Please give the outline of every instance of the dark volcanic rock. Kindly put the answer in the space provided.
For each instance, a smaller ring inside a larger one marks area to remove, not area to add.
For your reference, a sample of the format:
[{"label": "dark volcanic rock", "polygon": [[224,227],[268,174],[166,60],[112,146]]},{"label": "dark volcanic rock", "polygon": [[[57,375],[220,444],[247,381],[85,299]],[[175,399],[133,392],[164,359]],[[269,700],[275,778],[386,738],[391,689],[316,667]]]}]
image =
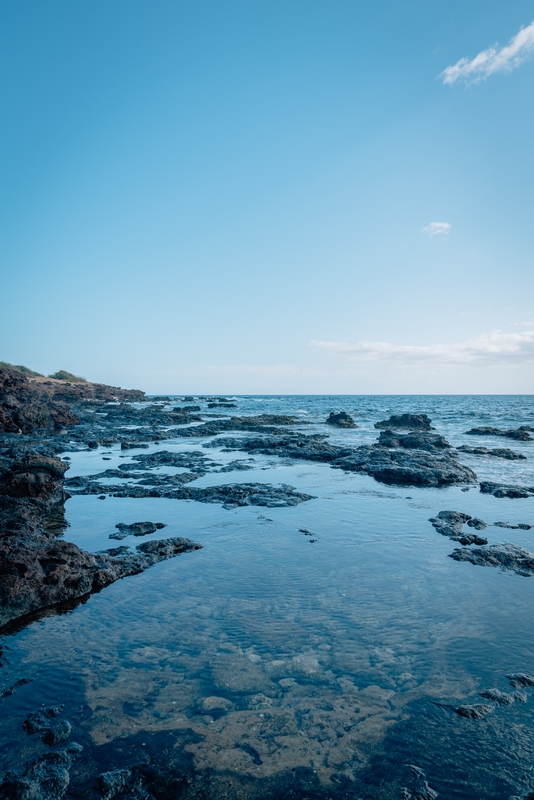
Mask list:
[{"label": "dark volcanic rock", "polygon": [[524,673],[511,673],[506,675],[507,679],[509,680],[511,685],[515,688],[529,688],[534,687],[534,677]]},{"label": "dark volcanic rock", "polygon": [[409,430],[430,431],[434,429],[430,426],[431,420],[426,414],[410,414],[406,413],[401,415],[393,415],[387,420],[377,422],[374,427],[380,429],[387,429],[396,428]]},{"label": "dark volcanic rock", "polygon": [[[226,508],[250,505],[269,507],[283,507],[294,506],[300,503],[315,498],[310,495],[297,492],[293,487],[283,484],[278,487],[267,484],[254,483],[250,484],[226,484],[204,488],[171,485],[162,481],[162,485],[154,485],[149,479],[150,486],[145,486],[143,481],[139,484],[127,484],[107,486],[94,482],[89,478],[81,488],[73,488],[73,494],[99,494],[104,491],[116,497],[130,497],[134,498],[149,497],[161,497],[180,500],[193,500],[206,503],[221,503]],[[118,535],[113,535],[109,538],[123,538]]]},{"label": "dark volcanic rock", "polygon": [[79,744],[73,743],[62,750],[50,752],[32,761],[22,771],[10,771],[5,774],[3,781],[0,785],[0,796],[5,800],[61,800],[65,793],[70,781],[69,771],[77,756],[82,752],[83,748]]},{"label": "dark volcanic rock", "polygon": [[463,445],[457,448],[457,451],[475,455],[484,455],[511,460],[525,460],[526,456],[511,450],[503,448],[497,448],[475,447],[467,445]]},{"label": "dark volcanic rock", "polygon": [[488,526],[483,521],[460,512],[446,510],[438,513],[437,517],[429,520],[439,533],[459,542],[464,545],[470,545],[472,544],[483,545],[487,544],[487,539],[476,534],[466,533],[463,532],[463,525],[466,521],[469,526],[479,530]]},{"label": "dark volcanic rock", "polygon": [[508,522],[496,522],[492,524],[497,527],[508,529],[523,530],[531,530],[532,526],[524,523],[520,523],[516,525],[514,525]]},{"label": "dark volcanic rock", "polygon": [[475,518],[468,519],[467,523],[468,527],[471,527],[476,529],[477,530],[483,530],[488,527],[486,523],[482,520],[479,518]]},{"label": "dark volcanic rock", "polygon": [[30,735],[48,730],[50,726],[50,720],[58,716],[63,711],[64,705],[45,708],[29,714],[25,721],[23,723],[24,730]]},{"label": "dark volcanic rock", "polygon": [[54,399],[40,389],[41,384],[31,380],[16,372],[10,370],[0,369],[0,431],[16,433],[28,433],[37,429],[58,430],[67,425],[76,424],[79,420],[65,403]]},{"label": "dark volcanic rock", "polygon": [[76,599],[98,590],[120,578],[142,571],[156,562],[199,546],[185,539],[170,539],[158,550],[145,550],[138,548],[136,553],[126,555],[92,554],[83,551],[74,544],[57,538],[47,524],[51,514],[54,519],[64,502],[63,477],[67,465],[58,459],[30,452],[21,458],[11,458],[4,452],[1,463],[0,486],[0,627],[17,618],[36,610],[68,600]]},{"label": "dark volcanic rock", "polygon": [[496,688],[491,688],[478,693],[484,699],[490,700],[500,705],[511,705],[517,702],[527,702],[527,695],[521,692],[507,693],[503,692]]},{"label": "dark volcanic rock", "polygon": [[132,773],[130,769],[117,769],[104,773],[99,776],[99,780],[102,800],[112,800],[117,794],[122,793],[129,784],[132,778]]},{"label": "dark volcanic rock", "polygon": [[503,430],[488,426],[482,426],[465,431],[467,435],[498,436],[509,438],[520,441],[528,441],[532,438],[529,434],[527,426],[524,426],[520,428],[511,430]]},{"label": "dark volcanic rock", "polygon": [[128,525],[123,523],[119,523],[115,526],[118,530],[118,533],[110,534],[109,538],[119,540],[131,535],[138,537],[154,533],[158,530],[167,526],[163,523],[154,523],[146,521],[148,522],[139,522]]},{"label": "dark volcanic rock", "polygon": [[355,448],[335,446],[326,441],[327,437],[320,435],[305,436],[297,432],[252,439],[220,439],[212,445],[222,446],[229,450],[242,450],[249,452],[327,463],[334,467],[350,472],[367,473],[379,481],[388,484],[423,486],[441,486],[459,483],[475,483],[477,479],[473,471],[458,462],[456,452],[451,448],[439,448],[433,451],[418,449],[388,448],[378,445],[364,445]]},{"label": "dark volcanic rock", "polygon": [[509,570],[523,576],[534,576],[534,554],[522,547],[509,543],[491,545],[471,548],[463,548],[454,550],[450,557],[458,561],[468,561],[473,564],[483,566],[499,567],[504,571]]},{"label": "dark volcanic rock", "polygon": [[473,704],[471,705],[461,705],[454,709],[457,714],[463,717],[477,720],[481,719],[491,713],[495,710],[495,706],[486,704]]},{"label": "dark volcanic rock", "polygon": [[385,430],[379,435],[378,445],[383,447],[392,448],[417,449],[430,451],[446,449],[452,447],[442,435],[421,431],[415,431],[408,433],[396,433],[391,430]]},{"label": "dark volcanic rock", "polygon": [[483,493],[492,495],[499,498],[527,498],[534,495],[534,487],[526,487],[513,485],[500,484],[486,481],[480,483],[480,492]]},{"label": "dark volcanic rock", "polygon": [[42,739],[44,743],[50,746],[53,746],[67,740],[71,734],[72,728],[70,723],[66,720],[61,720],[55,724],[50,726],[43,734]]},{"label": "dark volcanic rock", "polygon": [[327,418],[326,423],[333,426],[341,428],[356,428],[357,426],[351,416],[342,410],[340,413],[331,412]]}]

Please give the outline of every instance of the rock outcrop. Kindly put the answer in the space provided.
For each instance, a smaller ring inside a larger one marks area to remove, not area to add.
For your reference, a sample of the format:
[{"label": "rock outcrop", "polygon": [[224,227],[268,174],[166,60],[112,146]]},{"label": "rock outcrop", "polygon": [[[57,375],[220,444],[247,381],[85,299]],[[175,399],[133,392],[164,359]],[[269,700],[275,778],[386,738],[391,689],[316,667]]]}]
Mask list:
[{"label": "rock outcrop", "polygon": [[490,494],[498,498],[525,499],[534,495],[534,486],[527,487],[523,486],[497,483],[486,481],[480,482],[480,492],[486,494]]},{"label": "rock outcrop", "polygon": [[327,417],[326,423],[335,427],[342,428],[356,428],[357,426],[351,416],[345,412],[343,411],[337,413],[333,412],[330,413],[328,419]]},{"label": "rock outcrop", "polygon": [[467,561],[475,565],[497,567],[505,571],[513,571],[520,575],[529,577],[534,575],[534,554],[522,547],[509,543],[498,544],[478,547],[455,549],[450,557],[458,561]]},{"label": "rock outcrop", "polygon": [[430,418],[425,414],[412,414],[406,413],[399,415],[393,415],[387,420],[377,422],[374,427],[378,429],[390,429],[395,428],[407,430],[432,431]]},{"label": "rock outcrop", "polygon": [[520,441],[528,441],[532,438],[529,434],[529,430],[528,426],[519,427],[518,429],[503,430],[488,426],[482,426],[465,431],[467,435],[496,436],[509,438]]},{"label": "rock outcrop", "polygon": [[[250,453],[256,453],[327,463],[331,466],[349,472],[365,473],[386,484],[422,486],[444,486],[454,484],[472,484],[477,482],[476,474],[469,468],[459,463],[456,451],[445,443],[440,442],[441,436],[431,444],[425,437],[430,434],[414,434],[414,438],[409,440],[411,447],[400,447],[401,440],[395,438],[391,431],[385,431],[386,438],[373,445],[362,445],[358,447],[343,447],[329,443],[326,436],[291,433],[251,439],[219,439],[216,444],[230,450],[243,450]],[[383,446],[382,441],[392,443],[392,447]]]},{"label": "rock outcrop", "polygon": [[99,590],[120,578],[138,573],[158,562],[201,546],[186,539],[178,538],[146,543],[131,551],[126,547],[100,554],[87,553],[74,544],[57,538],[57,525],[66,497],[63,486],[64,474],[69,465],[57,458],[30,452],[21,457],[11,457],[4,451],[0,464],[0,627],[24,615],[61,602],[77,599]]}]

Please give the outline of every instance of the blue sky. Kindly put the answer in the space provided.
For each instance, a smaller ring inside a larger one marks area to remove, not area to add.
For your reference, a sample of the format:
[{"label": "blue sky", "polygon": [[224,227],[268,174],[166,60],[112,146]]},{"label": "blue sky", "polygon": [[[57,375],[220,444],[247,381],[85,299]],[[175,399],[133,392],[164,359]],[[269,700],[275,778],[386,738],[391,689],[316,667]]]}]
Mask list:
[{"label": "blue sky", "polygon": [[92,0],[88,2],[5,0],[0,9],[1,124],[0,129],[1,276],[0,359],[49,373],[62,367],[91,379],[156,392],[249,393],[531,393],[534,389],[534,31],[533,2],[471,2],[315,0],[172,1]]}]

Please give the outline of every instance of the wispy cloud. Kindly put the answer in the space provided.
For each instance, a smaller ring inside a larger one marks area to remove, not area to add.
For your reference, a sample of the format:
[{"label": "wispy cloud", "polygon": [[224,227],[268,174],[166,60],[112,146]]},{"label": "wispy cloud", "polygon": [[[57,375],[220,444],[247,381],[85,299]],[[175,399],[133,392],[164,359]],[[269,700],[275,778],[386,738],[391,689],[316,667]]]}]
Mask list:
[{"label": "wispy cloud", "polygon": [[524,365],[534,363],[534,329],[518,333],[508,333],[497,330],[490,334],[483,334],[467,341],[459,343],[422,346],[416,345],[397,345],[387,342],[363,341],[351,344],[341,342],[313,341],[309,345],[323,349],[328,354],[350,361],[362,361],[387,362],[393,365],[404,366],[419,366],[472,365],[499,366]]},{"label": "wispy cloud", "polygon": [[451,228],[451,224],[447,222],[432,222],[423,228],[421,232],[427,233],[431,236],[438,235],[447,236]]},{"label": "wispy cloud", "polygon": [[523,28],[512,38],[507,46],[499,48],[497,44],[481,52],[472,59],[462,58],[455,64],[446,68],[440,75],[444,84],[452,85],[458,82],[471,83],[476,83],[497,72],[510,71],[521,65],[534,48],[534,22],[527,27]]}]

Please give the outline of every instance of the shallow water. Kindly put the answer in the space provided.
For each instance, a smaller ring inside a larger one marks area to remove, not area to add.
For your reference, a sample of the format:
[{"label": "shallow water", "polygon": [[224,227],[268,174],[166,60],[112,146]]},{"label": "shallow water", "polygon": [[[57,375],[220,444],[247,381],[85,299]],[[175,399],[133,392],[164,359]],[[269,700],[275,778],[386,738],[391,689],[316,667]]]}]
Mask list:
[{"label": "shallow water", "polygon": [[[347,797],[396,797],[407,782],[405,762],[424,767],[429,784],[444,797],[508,798],[534,788],[533,764],[534,700],[500,708],[479,722],[459,717],[445,706],[481,701],[477,692],[494,686],[507,692],[506,672],[534,672],[533,608],[534,579],[454,561],[447,556],[459,545],[438,534],[427,520],[444,508],[462,511],[486,520],[534,524],[534,499],[500,499],[471,490],[392,487],[321,465],[209,448],[202,451],[221,466],[240,458],[253,470],[206,474],[190,486],[243,482],[286,483],[316,498],[292,508],[236,508],[179,500],[75,496],[67,502],[68,539],[93,552],[116,544],[108,539],[118,522],[161,521],[168,527],[142,540],[128,538],[124,544],[183,535],[203,545],[203,549],[159,564],[142,574],[119,582],[65,614],[51,613],[1,640],[5,661],[0,673],[3,688],[23,676],[33,679],[1,703],[0,769],[18,767],[44,748],[39,739],[27,737],[20,726],[27,713],[42,705],[62,702],[93,771],[125,766],[144,755],[190,777],[189,797],[282,797],[296,774],[293,797],[345,792]],[[474,469],[479,478],[534,485],[534,443],[464,435],[469,428],[482,425],[504,428],[534,424],[533,397],[302,397],[237,398],[232,414],[291,413],[310,423],[302,431],[328,433],[333,441],[358,444],[376,440],[375,422],[397,412],[426,412],[450,443],[505,447],[528,456],[519,462],[462,454],[461,461]],[[209,439],[177,440],[122,454],[118,447],[71,453],[70,476],[94,473],[129,461],[134,453],[158,450],[201,451]],[[534,531],[488,528],[484,533],[491,543],[509,541],[534,550]],[[322,424],[330,411],[343,409],[353,415],[359,427],[354,430],[336,430]],[[90,793],[89,768],[79,767],[74,779]],[[193,788],[210,775],[210,791]]]}]

